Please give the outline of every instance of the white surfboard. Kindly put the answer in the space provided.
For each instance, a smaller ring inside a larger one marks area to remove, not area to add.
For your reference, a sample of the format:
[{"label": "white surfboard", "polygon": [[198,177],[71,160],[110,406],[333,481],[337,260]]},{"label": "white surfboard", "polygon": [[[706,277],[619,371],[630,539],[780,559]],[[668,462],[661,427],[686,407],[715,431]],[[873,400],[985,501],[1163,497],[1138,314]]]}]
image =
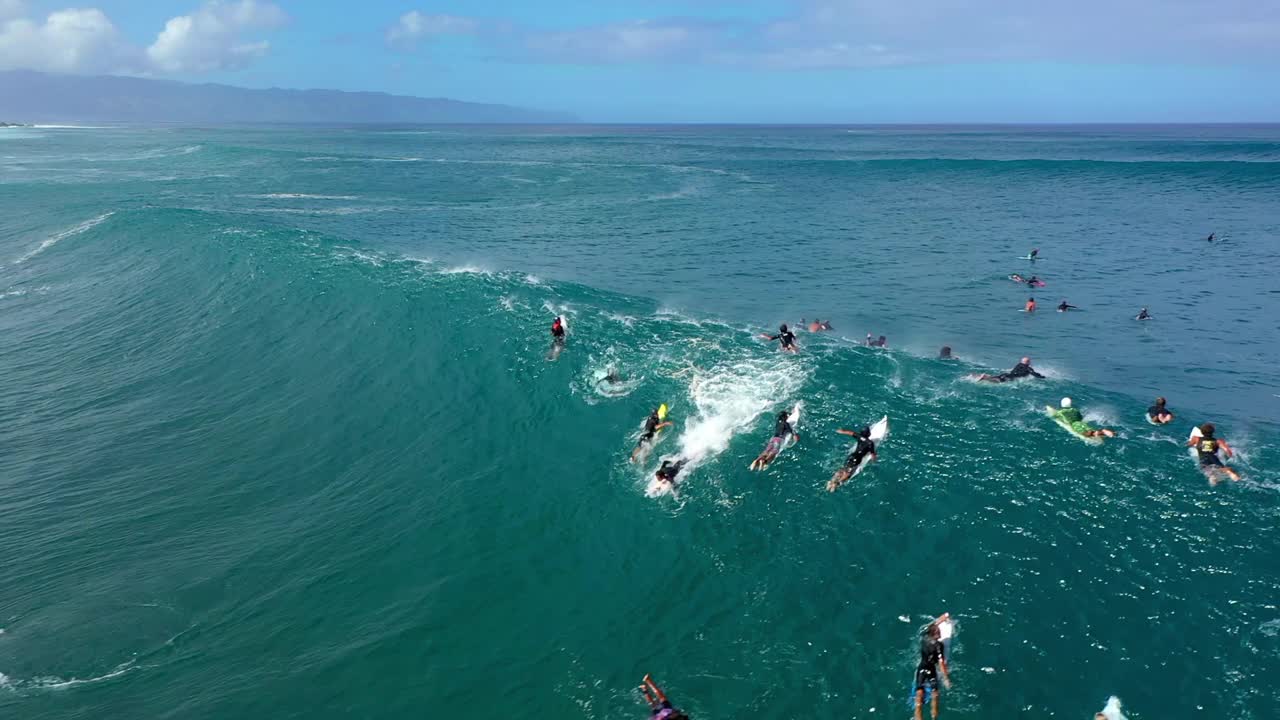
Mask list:
[{"label": "white surfboard", "polygon": [[[1192,428],[1188,437],[1188,441],[1196,440],[1202,437],[1202,432],[1198,426]],[[1196,448],[1193,446],[1188,448],[1188,452],[1191,458],[1199,462],[1199,454]]]}]

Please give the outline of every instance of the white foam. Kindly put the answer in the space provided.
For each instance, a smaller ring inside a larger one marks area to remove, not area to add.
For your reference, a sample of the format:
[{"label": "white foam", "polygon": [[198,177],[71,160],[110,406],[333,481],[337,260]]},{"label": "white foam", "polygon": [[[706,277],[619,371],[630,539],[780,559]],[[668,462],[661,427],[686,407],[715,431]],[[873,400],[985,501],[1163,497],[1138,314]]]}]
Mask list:
[{"label": "white foam", "polygon": [[1108,700],[1104,709],[1100,712],[1109,720],[1128,720],[1121,710],[1121,702],[1119,698],[1115,696],[1111,696]]},{"label": "white foam", "polygon": [[73,227],[69,228],[47,238],[33,249],[15,260],[15,264],[22,263],[46,250],[66,238],[83,233],[97,226],[112,216],[114,212],[110,211],[85,221]]},{"label": "white foam", "polygon": [[260,199],[302,199],[325,200],[359,200],[360,196],[344,195],[330,195],[299,193],[268,193],[264,194],[249,195],[245,197]]},{"label": "white foam", "polygon": [[443,275],[466,274],[472,274],[489,276],[493,274],[492,271],[472,265],[462,265],[464,266],[447,267],[437,271]]}]

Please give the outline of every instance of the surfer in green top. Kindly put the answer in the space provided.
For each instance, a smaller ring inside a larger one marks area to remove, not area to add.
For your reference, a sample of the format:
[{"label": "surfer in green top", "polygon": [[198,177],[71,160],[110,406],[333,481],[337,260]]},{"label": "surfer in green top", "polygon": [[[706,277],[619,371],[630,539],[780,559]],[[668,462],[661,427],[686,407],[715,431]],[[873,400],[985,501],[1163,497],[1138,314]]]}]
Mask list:
[{"label": "surfer in green top", "polygon": [[1097,429],[1090,427],[1084,420],[1079,410],[1073,407],[1071,397],[1061,399],[1060,408],[1056,414],[1060,419],[1068,424],[1075,433],[1085,437],[1093,437],[1104,436],[1110,438],[1115,437],[1114,431],[1105,428]]}]

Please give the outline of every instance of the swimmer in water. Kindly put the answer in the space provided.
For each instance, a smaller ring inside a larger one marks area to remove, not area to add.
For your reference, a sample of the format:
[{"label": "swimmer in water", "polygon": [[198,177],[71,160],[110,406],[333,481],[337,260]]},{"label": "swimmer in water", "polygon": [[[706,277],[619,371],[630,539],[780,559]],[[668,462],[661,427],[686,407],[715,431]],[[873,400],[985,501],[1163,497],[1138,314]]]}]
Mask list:
[{"label": "swimmer in water", "polygon": [[644,695],[650,707],[650,720],[689,720],[688,716],[680,710],[674,708],[661,689],[652,679],[650,675],[646,674],[639,689]]},{"label": "swimmer in water", "polygon": [[1024,307],[1024,311],[1028,313],[1033,313],[1036,309],[1036,303],[1034,297],[1030,297]]}]

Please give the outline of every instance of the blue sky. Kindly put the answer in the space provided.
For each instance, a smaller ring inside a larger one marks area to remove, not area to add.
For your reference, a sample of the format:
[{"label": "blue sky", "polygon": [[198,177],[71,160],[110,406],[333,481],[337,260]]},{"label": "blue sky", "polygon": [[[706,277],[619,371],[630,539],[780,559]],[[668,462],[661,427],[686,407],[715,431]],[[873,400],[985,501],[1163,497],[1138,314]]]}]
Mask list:
[{"label": "blue sky", "polygon": [[116,73],[261,87],[318,87],[459,98],[573,112],[592,122],[915,122],[1280,121],[1280,0],[1077,0],[1072,3],[996,0],[579,0],[437,2],[312,0],[0,0],[0,69],[25,68],[74,73]]}]

